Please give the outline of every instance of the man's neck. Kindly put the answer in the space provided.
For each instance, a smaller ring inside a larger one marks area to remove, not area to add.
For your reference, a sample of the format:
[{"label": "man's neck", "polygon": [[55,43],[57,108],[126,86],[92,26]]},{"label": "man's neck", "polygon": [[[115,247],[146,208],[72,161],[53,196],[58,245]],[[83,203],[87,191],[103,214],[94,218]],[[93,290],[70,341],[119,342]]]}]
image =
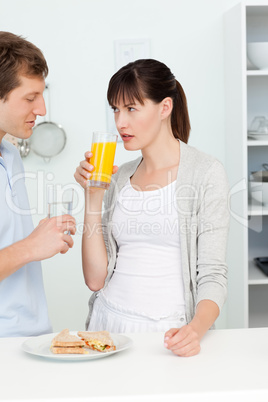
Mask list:
[{"label": "man's neck", "polygon": [[5,133],[1,131],[0,132],[0,145],[2,141],[2,140],[6,134],[7,133]]},{"label": "man's neck", "polygon": [[[0,146],[2,142],[2,140],[4,137],[6,133],[2,133],[0,130]],[[0,157],[2,157],[1,150],[0,152]]]}]

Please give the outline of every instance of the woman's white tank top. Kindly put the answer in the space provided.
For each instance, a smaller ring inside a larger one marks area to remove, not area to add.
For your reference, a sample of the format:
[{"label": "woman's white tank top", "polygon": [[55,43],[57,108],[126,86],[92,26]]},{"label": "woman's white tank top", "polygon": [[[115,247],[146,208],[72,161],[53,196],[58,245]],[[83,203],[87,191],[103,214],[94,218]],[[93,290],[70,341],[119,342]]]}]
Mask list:
[{"label": "woman's white tank top", "polygon": [[119,194],[112,220],[112,231],[119,248],[116,264],[112,278],[103,292],[104,298],[114,306],[123,307],[125,311],[158,320],[164,318],[185,314],[184,289],[183,285],[179,231],[179,223],[175,195],[176,183],[175,181],[164,187],[151,191],[135,191],[129,180]]}]

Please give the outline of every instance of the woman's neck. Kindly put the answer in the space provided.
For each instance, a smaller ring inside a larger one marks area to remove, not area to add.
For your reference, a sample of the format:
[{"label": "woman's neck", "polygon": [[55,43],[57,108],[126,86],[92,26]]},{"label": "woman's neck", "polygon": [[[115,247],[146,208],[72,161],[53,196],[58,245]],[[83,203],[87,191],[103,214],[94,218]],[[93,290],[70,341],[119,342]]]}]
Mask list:
[{"label": "woman's neck", "polygon": [[142,165],[143,163],[143,169],[148,173],[153,171],[165,169],[172,166],[179,164],[180,156],[180,142],[172,135],[160,138],[141,151],[143,158]]}]

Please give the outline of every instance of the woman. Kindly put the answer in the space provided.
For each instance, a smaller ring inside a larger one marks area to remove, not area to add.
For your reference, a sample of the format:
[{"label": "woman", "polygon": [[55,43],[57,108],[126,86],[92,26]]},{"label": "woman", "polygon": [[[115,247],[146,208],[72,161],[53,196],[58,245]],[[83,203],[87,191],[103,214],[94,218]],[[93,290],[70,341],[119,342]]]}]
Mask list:
[{"label": "woman", "polygon": [[[116,125],[126,150],[140,150],[143,156],[114,170],[113,182],[104,197],[105,190],[86,186],[93,166],[87,160],[93,155],[88,151],[75,174],[75,179],[85,188],[85,229],[82,245],[83,270],[86,284],[94,293],[89,302],[88,330],[107,330],[112,332],[165,331],[164,345],[179,356],[191,356],[200,352],[200,339],[214,323],[226,298],[227,272],[225,258],[229,216],[227,208],[227,184],[223,167],[217,160],[187,145],[190,128],[186,97],[182,88],[167,66],[155,60],[147,59],[133,62],[120,69],[110,80],[107,97],[114,112]],[[104,201],[104,213],[101,217],[103,197]]]}]

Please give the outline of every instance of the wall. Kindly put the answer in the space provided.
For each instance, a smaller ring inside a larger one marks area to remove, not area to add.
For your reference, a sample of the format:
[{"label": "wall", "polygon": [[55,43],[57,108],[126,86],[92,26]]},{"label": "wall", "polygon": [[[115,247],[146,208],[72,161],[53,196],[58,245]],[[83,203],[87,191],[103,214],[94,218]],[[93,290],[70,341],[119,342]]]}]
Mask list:
[{"label": "wall", "polygon": [[[85,151],[89,149],[92,130],[106,130],[106,92],[109,79],[115,71],[114,52],[114,40],[149,38],[151,57],[162,61],[168,65],[182,85],[187,95],[192,128],[190,144],[206,152],[214,155],[224,163],[227,152],[225,149],[224,128],[223,14],[230,8],[237,4],[238,0],[140,0],[133,2],[121,0],[45,0],[0,0],[1,29],[23,35],[42,49],[48,61],[50,72],[47,80],[50,85],[50,94],[51,120],[60,123],[67,132],[67,144],[63,152],[48,163],[32,153],[24,160],[25,172],[37,175],[27,179],[27,183],[31,205],[40,209],[33,216],[35,225],[46,213],[46,186],[50,183],[65,185],[74,182],[73,174]],[[78,228],[74,248],[65,255],[60,255],[43,262],[43,273],[51,319],[55,331],[67,327],[71,329],[83,329],[87,311],[87,302],[90,292],[84,284],[81,266],[81,225],[83,221],[83,211],[75,212]],[[116,161],[119,164],[136,156],[125,151],[120,143],[117,150]],[[218,323],[219,327],[225,327],[226,315],[225,309]],[[77,189],[81,202],[83,202],[82,190]],[[53,180],[50,180],[49,172],[53,174]],[[39,182],[39,191],[37,187],[37,178]]]}]

